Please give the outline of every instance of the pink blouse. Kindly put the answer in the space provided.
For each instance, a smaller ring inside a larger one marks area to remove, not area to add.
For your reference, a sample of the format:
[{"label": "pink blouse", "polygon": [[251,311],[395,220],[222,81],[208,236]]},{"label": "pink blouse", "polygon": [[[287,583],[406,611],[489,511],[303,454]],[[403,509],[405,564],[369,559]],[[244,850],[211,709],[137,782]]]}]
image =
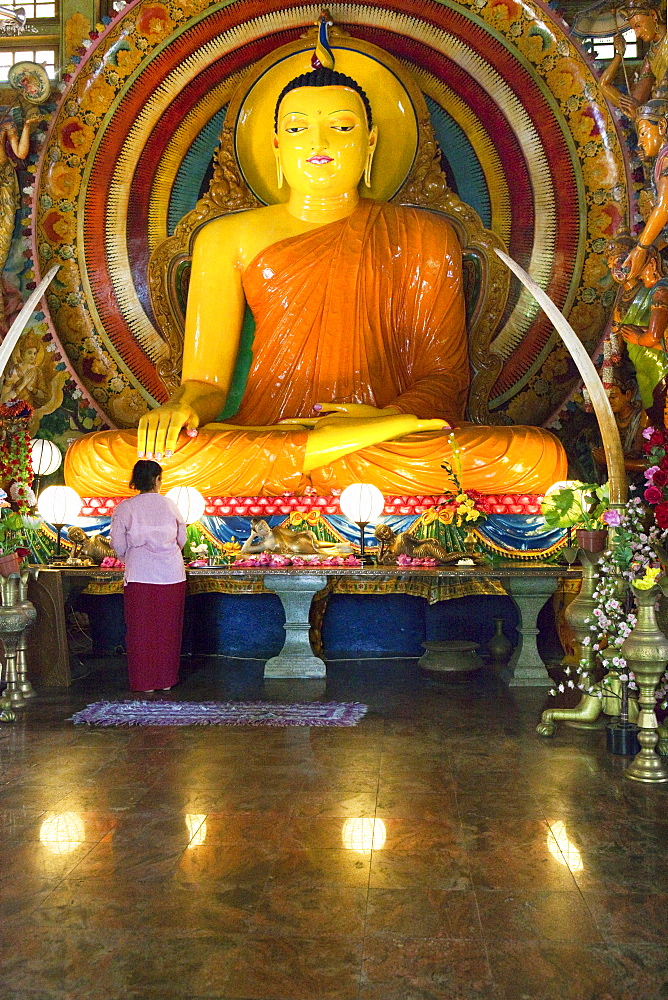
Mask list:
[{"label": "pink blouse", "polygon": [[114,510],[111,523],[111,543],[118,557],[125,562],[124,583],[174,584],[186,580],[184,564],[181,551],[186,542],[186,524],[173,500],[156,493],[143,493],[124,501]]}]

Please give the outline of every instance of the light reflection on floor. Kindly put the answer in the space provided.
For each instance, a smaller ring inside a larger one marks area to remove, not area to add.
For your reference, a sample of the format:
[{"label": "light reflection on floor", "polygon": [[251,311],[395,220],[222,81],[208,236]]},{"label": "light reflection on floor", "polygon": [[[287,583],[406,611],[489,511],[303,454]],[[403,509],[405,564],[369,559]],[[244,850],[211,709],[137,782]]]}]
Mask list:
[{"label": "light reflection on floor", "polygon": [[[668,790],[637,787],[622,777],[624,760],[607,755],[602,732],[563,730],[546,742],[533,732],[544,699],[540,690],[508,690],[489,677],[438,690],[423,682],[413,662],[330,665],[325,699],[365,701],[370,711],[361,724],[351,729],[73,728],[66,718],[90,701],[123,693],[123,673],[103,660],[104,674],[93,674],[69,691],[45,694],[14,726],[0,727],[0,930],[4,965],[0,1000],[245,1000],[540,1000],[663,1000],[668,969]],[[262,690],[259,665],[217,661],[192,674],[169,697],[304,700],[305,692],[285,682]]]}]

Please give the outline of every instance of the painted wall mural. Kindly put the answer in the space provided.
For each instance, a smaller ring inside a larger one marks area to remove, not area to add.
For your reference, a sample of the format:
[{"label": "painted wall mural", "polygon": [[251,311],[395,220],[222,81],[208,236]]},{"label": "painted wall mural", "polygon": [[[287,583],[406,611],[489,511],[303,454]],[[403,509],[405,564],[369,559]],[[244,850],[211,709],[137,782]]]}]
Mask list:
[{"label": "painted wall mural", "polygon": [[[78,50],[65,75],[66,87],[48,134],[35,178],[32,248],[39,273],[59,261],[63,265],[48,294],[49,322],[85,392],[95,403],[93,425],[133,426],[148,408],[167,397],[159,366],[167,347],[152,312],[147,287],[148,257],[207,189],[225,109],[243,72],[272,49],[300,36],[319,16],[319,3],[268,5],[257,0],[207,5],[206,0],[134,0],[108,26],[99,25]],[[602,254],[607,240],[628,215],[625,163],[616,128],[583,54],[540,0],[403,0],[399,1],[331,4],[332,18],[351,34],[381,45],[409,67],[427,100],[449,183],[555,300],[592,352],[601,340],[616,293]],[[574,390],[575,374],[547,319],[515,284],[492,344],[504,363],[492,392],[491,407],[505,422],[542,424]]]}]

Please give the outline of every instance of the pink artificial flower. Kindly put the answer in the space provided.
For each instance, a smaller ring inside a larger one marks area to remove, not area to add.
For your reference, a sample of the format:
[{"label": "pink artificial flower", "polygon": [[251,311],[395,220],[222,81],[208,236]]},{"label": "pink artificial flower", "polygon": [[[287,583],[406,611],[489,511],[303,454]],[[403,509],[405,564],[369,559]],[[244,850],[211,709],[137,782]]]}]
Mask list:
[{"label": "pink artificial flower", "polygon": [[621,525],[621,515],[619,511],[611,509],[604,512],[602,516],[603,522],[610,526],[614,526],[616,527]]},{"label": "pink artificial flower", "polygon": [[648,483],[652,483],[654,478],[655,474],[660,471],[660,466],[655,465],[646,469],[643,474]]},{"label": "pink artificial flower", "polygon": [[645,440],[649,440],[654,432],[654,428],[651,426],[647,426],[642,432],[642,436]]}]

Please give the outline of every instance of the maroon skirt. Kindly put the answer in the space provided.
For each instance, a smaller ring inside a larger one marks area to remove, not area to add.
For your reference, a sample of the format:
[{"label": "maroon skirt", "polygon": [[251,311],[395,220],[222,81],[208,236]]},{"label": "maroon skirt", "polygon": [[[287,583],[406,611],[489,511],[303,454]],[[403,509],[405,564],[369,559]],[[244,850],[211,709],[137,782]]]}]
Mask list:
[{"label": "maroon skirt", "polygon": [[127,663],[130,689],[134,691],[147,691],[171,687],[177,682],[180,662],[186,581],[174,584],[164,584],[128,583],[124,589],[124,608],[126,632]]}]

